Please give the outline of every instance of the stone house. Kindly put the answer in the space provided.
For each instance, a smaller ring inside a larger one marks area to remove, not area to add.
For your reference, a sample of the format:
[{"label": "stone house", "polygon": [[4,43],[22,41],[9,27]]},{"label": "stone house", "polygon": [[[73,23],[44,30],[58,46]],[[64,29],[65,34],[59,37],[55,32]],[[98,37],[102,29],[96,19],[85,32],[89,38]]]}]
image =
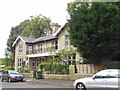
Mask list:
[{"label": "stone house", "polygon": [[[69,34],[68,35],[66,24],[64,24],[64,25],[60,27],[60,25],[56,24],[52,25],[53,32],[51,33],[53,34],[49,34],[46,36],[38,38],[27,37],[19,36],[17,37],[13,44],[13,46],[15,50],[15,70],[21,70],[23,65],[26,65],[27,66],[26,69],[38,70],[39,68],[39,64],[43,62],[48,62],[48,61],[56,56],[56,53],[63,49],[68,48],[72,48],[76,49],[71,45],[70,44],[68,36]],[[74,56],[70,56],[70,62],[74,61],[79,62],[79,61],[81,58],[77,52],[76,52],[72,55]]]}]

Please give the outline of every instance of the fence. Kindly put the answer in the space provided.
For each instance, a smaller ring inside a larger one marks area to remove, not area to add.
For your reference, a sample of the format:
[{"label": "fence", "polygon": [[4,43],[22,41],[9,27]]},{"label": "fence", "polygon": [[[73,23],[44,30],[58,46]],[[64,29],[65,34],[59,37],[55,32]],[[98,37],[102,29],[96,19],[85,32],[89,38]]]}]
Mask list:
[{"label": "fence", "polygon": [[80,64],[75,66],[77,67],[75,68],[77,72],[77,73],[86,74],[92,74],[96,73],[101,70],[106,69],[106,67],[92,64]]}]

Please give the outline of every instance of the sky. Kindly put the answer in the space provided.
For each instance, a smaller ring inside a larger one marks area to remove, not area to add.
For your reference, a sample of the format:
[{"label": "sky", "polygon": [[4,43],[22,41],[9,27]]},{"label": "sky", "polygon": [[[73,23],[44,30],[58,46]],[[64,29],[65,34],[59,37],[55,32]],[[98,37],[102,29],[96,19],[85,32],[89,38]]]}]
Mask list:
[{"label": "sky", "polygon": [[8,38],[10,33],[11,28],[16,26],[20,24],[20,22],[22,22],[27,19],[30,19],[30,16],[35,16],[41,14],[51,19],[53,23],[57,23],[61,25],[65,23],[66,21],[67,13],[66,9],[67,7],[67,3],[71,2],[72,1],[74,0],[0,0],[0,58],[4,58],[5,56],[4,57],[5,48],[7,47],[6,44]]},{"label": "sky", "polygon": [[35,16],[41,14],[51,19],[53,23],[57,23],[61,25],[65,23],[66,21],[67,13],[66,9],[67,7],[67,3],[71,2],[72,1],[74,0],[0,0],[0,58],[4,58],[5,56],[4,57],[5,48],[7,47],[6,44],[8,38],[10,33],[11,28],[16,26],[20,24],[20,22],[22,22],[27,19],[30,19],[30,16]]}]

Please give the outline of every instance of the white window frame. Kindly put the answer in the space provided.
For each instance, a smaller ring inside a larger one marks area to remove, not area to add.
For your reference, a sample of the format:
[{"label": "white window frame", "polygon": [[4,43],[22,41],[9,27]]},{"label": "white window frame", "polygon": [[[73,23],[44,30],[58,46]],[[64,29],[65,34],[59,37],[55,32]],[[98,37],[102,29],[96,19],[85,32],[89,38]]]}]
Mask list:
[{"label": "white window frame", "polygon": [[68,35],[65,35],[65,47],[69,46],[69,40]]},{"label": "white window frame", "polygon": [[23,58],[19,57],[21,58],[18,58],[18,66],[22,66]]},{"label": "white window frame", "polygon": [[23,45],[20,44],[18,47],[18,52],[21,53],[23,52]]},{"label": "white window frame", "polygon": [[28,52],[31,53],[32,53],[33,49],[33,46],[32,45],[28,45]]}]

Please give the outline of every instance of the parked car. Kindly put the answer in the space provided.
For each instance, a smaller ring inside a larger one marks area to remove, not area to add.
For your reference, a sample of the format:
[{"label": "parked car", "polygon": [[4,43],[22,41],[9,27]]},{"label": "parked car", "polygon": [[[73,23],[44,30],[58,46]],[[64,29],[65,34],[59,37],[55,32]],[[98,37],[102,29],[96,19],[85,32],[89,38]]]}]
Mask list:
[{"label": "parked car", "polygon": [[88,89],[86,90],[93,89],[97,90],[99,87],[99,89],[102,88],[111,88],[112,90],[112,88],[116,89],[120,88],[120,80],[119,82],[120,78],[120,70],[118,69],[105,69],[107,70],[103,70],[97,73],[91,77],[78,79],[74,81],[76,82],[73,83],[74,88],[77,90],[84,90]]},{"label": "parked car", "polygon": [[23,81],[23,75],[22,75],[18,72],[15,70],[6,70],[2,72],[1,81],[6,80],[10,82],[13,81]]},{"label": "parked car", "polygon": [[2,75],[2,70],[0,70],[0,79]]}]

